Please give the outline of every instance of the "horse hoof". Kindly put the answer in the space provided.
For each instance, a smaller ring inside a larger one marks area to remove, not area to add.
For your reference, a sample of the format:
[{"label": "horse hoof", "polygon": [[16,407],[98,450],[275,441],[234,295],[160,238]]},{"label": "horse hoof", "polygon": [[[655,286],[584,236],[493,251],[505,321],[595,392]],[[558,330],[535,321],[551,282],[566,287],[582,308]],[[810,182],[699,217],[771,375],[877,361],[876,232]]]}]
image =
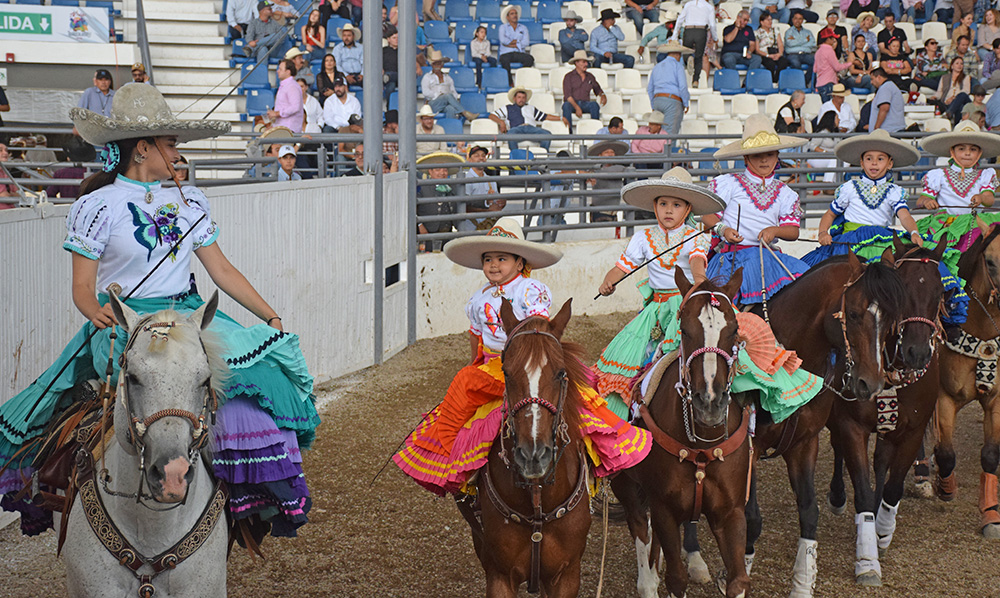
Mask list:
[{"label": "horse hoof", "polygon": [[982,528],[982,533],[985,539],[994,540],[1000,540],[1000,524],[994,524],[988,524]]},{"label": "horse hoof", "polygon": [[701,584],[711,583],[713,580],[706,562],[703,559],[699,551],[695,551],[687,554],[687,564],[689,579],[692,583]]},{"label": "horse hoof", "polygon": [[727,587],[727,579],[728,575],[725,569],[720,570],[715,580],[716,585],[720,592],[724,595],[726,595]]},{"label": "horse hoof", "polygon": [[882,584],[880,575],[874,571],[870,571],[856,576],[856,584],[866,587],[880,587]]},{"label": "horse hoof", "polygon": [[846,509],[846,497],[843,503],[838,506],[834,504],[832,496],[828,492],[827,500],[827,504],[829,511],[833,514],[838,516],[843,514]]},{"label": "horse hoof", "polygon": [[930,481],[924,480],[925,481],[916,482],[914,486],[914,496],[918,498],[929,499],[934,496],[934,492],[933,487]]}]

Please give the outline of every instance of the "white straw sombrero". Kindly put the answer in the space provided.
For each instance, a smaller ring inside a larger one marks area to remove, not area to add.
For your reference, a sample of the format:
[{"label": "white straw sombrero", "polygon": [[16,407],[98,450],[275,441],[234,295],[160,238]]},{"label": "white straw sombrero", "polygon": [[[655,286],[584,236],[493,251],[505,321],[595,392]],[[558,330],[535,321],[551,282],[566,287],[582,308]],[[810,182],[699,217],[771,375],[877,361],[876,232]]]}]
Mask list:
[{"label": "white straw sombrero", "polygon": [[625,203],[647,211],[653,211],[656,199],[665,196],[683,200],[692,205],[692,215],[713,214],[725,209],[726,203],[721,197],[705,188],[694,184],[692,177],[686,170],[680,167],[675,167],[663,174],[661,178],[657,178],[633,182],[622,188],[621,197]]},{"label": "white straw sombrero", "polygon": [[889,155],[893,160],[894,167],[900,167],[913,165],[919,160],[920,154],[918,150],[907,142],[893,138],[885,129],[878,129],[868,134],[847,138],[839,142],[835,148],[837,158],[854,166],[860,166],[863,153],[870,151],[879,151]]},{"label": "white straw sombrero", "polygon": [[950,157],[950,150],[955,145],[964,143],[976,145],[982,149],[982,158],[989,159],[1000,156],[1000,134],[982,131],[977,124],[971,121],[960,121],[951,132],[940,133],[927,137],[921,141],[921,147],[932,154],[943,157]]},{"label": "white straw sombrero", "polygon": [[487,252],[505,252],[522,257],[531,268],[538,269],[553,265],[561,259],[562,252],[550,245],[546,245],[525,240],[522,228],[514,218],[505,217],[499,219],[485,235],[466,237],[452,241],[444,246],[444,254],[456,264],[473,269],[482,269],[482,255]]},{"label": "white straw sombrero", "polygon": [[764,153],[797,147],[807,144],[807,140],[779,134],[775,131],[772,120],[764,114],[756,114],[749,117],[745,123],[741,140],[728,143],[714,153],[715,160]]}]

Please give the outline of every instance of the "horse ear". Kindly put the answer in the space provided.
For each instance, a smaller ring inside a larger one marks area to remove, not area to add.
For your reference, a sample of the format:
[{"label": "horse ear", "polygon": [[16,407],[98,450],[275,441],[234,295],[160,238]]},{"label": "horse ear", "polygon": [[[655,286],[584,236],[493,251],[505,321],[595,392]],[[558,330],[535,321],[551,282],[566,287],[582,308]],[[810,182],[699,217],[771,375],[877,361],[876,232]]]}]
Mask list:
[{"label": "horse ear", "polygon": [[934,251],[935,259],[940,262],[950,242],[950,236],[946,231],[938,241],[938,244]]},{"label": "horse ear", "polygon": [[124,303],[115,292],[111,291],[109,297],[115,317],[119,324],[124,328],[126,332],[130,332],[134,323],[139,319],[138,314]]},{"label": "horse ear", "polygon": [[742,284],[743,278],[743,267],[735,269],[728,282],[723,287],[723,291],[727,297],[732,298],[736,296]]},{"label": "horse ear", "polygon": [[990,234],[990,226],[977,215],[976,218],[976,224],[979,229],[984,238]]},{"label": "horse ear", "polygon": [[504,331],[508,334],[520,323],[513,311],[512,305],[506,297],[503,296],[500,311],[500,316]]},{"label": "horse ear", "polygon": [[893,233],[892,240],[892,244],[895,254],[901,256],[905,253],[906,249],[903,242],[896,233]]},{"label": "horse ear", "polygon": [[884,265],[894,268],[895,266],[895,259],[892,248],[887,247],[882,254],[880,262]]},{"label": "horse ear", "polygon": [[216,312],[218,305],[218,291],[216,290],[207,302],[201,306],[188,317],[188,321],[193,323],[202,330],[208,327]]},{"label": "horse ear", "polygon": [[682,297],[686,295],[693,285],[687,278],[684,272],[680,266],[676,266],[674,274],[675,282],[676,286],[681,293]]},{"label": "horse ear", "polygon": [[571,307],[572,297],[563,304],[556,316],[550,320],[551,333],[555,336],[560,339],[571,317]]},{"label": "horse ear", "polygon": [[857,273],[864,269],[864,266],[852,249],[848,249],[848,257],[847,259],[848,263],[851,267],[853,272]]}]

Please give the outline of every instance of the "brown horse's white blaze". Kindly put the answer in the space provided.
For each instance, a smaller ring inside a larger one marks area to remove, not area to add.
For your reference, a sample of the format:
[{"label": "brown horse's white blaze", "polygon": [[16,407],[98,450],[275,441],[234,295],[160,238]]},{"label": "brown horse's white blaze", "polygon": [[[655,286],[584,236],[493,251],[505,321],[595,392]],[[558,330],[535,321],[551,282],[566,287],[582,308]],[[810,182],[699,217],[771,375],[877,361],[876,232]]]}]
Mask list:
[{"label": "brown horse's white blaze", "polygon": [[[551,467],[555,450],[553,444],[555,440],[552,433],[555,414],[536,402],[526,406],[518,418],[525,421],[529,434],[523,436],[519,433],[513,452],[514,458],[525,480],[536,480],[545,476]],[[541,355],[537,363],[530,363],[525,369],[529,398],[541,398],[541,380],[549,361],[545,355]]]},{"label": "brown horse's white blaze", "polygon": [[[710,354],[706,353],[701,357],[704,389],[692,389],[693,394],[700,397],[707,408],[702,411],[695,411],[695,417],[702,425],[713,426],[725,422],[728,414],[728,390],[729,368],[725,357],[717,353]],[[703,307],[698,319],[702,326],[704,347],[720,347],[721,336],[727,324],[724,314],[709,301]],[[700,413],[704,413],[710,421],[701,421]],[[719,367],[721,361],[724,367]]]}]

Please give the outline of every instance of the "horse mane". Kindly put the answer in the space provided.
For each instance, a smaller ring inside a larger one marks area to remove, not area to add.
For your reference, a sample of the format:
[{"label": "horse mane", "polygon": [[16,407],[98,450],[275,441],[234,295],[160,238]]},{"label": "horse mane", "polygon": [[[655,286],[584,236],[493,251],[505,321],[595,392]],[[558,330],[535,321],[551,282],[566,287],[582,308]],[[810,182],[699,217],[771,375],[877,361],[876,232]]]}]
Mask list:
[{"label": "horse mane", "polygon": [[903,301],[906,294],[906,290],[897,270],[878,261],[873,261],[868,263],[857,284],[860,284],[865,295],[873,302],[877,302],[882,314],[892,322],[896,322],[903,312]]},{"label": "horse mane", "polygon": [[[985,250],[1000,233],[1000,226],[993,224],[990,227],[990,234],[984,237],[980,232],[978,237],[966,251],[962,253],[958,263],[959,277],[967,281],[974,277],[977,262]],[[979,231],[978,227],[973,227],[973,234]]]},{"label": "horse mane", "polygon": [[[148,322],[165,323],[171,323],[176,324],[166,330],[167,339],[193,344],[199,342],[203,348],[209,365],[212,386],[217,392],[221,392],[232,374],[230,369],[224,357],[224,345],[219,336],[210,330],[198,330],[193,324],[188,322],[187,317],[172,309],[166,309],[154,314],[147,319]],[[157,335],[151,338],[148,351],[154,354],[165,350],[168,342]]]}]

